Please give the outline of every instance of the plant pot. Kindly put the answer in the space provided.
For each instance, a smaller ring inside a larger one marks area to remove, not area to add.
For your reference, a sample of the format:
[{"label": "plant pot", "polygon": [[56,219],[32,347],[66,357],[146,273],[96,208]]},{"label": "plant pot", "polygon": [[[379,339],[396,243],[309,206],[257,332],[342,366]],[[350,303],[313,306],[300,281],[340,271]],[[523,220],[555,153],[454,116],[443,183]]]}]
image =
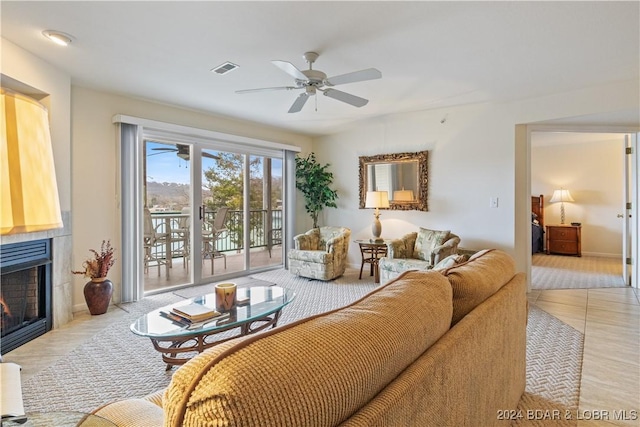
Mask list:
[{"label": "plant pot", "polygon": [[96,278],[86,283],[84,290],[84,297],[90,312],[93,315],[98,315],[106,313],[113,293],[113,284],[108,278]]}]

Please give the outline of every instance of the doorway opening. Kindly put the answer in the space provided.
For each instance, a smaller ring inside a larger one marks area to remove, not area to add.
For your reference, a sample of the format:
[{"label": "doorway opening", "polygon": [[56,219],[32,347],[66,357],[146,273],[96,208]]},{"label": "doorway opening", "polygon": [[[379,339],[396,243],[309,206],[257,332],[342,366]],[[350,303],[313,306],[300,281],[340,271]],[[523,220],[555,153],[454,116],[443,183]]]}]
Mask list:
[{"label": "doorway opening", "polygon": [[[626,201],[632,196],[629,184],[638,179],[636,170],[633,176],[625,164],[630,160],[624,155],[627,142],[624,133],[552,129],[554,130],[532,130],[530,136],[530,189],[532,195],[543,195],[545,200],[544,251],[530,254],[531,289],[559,289],[626,286],[630,284],[631,273],[627,264],[631,257],[638,257],[631,252],[632,245],[627,244],[631,237],[631,230],[627,216]],[[551,197],[561,189],[570,190],[572,201],[555,200]],[[557,241],[559,232],[567,236],[565,240]],[[566,212],[566,220],[562,221],[562,211]],[[557,247],[570,249],[557,251]],[[574,245],[582,250],[576,252]],[[574,274],[567,276],[562,275],[569,272]]]}]

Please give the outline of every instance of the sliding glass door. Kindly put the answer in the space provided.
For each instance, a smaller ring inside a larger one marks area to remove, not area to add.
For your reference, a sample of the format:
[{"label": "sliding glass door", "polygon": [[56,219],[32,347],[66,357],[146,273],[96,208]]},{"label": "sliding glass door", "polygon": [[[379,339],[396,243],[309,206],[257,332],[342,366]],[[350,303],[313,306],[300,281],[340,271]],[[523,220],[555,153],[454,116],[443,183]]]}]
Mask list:
[{"label": "sliding glass door", "polygon": [[193,283],[190,268],[190,209],[192,202],[191,196],[193,187],[191,182],[190,165],[190,146],[186,144],[170,143],[163,143],[152,140],[144,140],[143,217],[143,239],[141,243],[143,255],[144,292],[163,290],[168,287]]},{"label": "sliding glass door", "polygon": [[300,147],[275,142],[118,114],[112,118],[117,127],[119,208],[121,235],[120,258],[123,302],[137,301],[145,295],[185,286],[212,283],[255,272],[276,268],[287,261],[282,255],[292,246],[287,236],[292,236],[295,229],[295,157]]},{"label": "sliding glass door", "polygon": [[202,276],[207,279],[217,275],[231,274],[245,271],[243,239],[244,169],[245,155],[231,152],[202,150],[202,205],[200,209],[200,215],[202,219],[202,261],[203,265]]},{"label": "sliding glass door", "polygon": [[283,193],[283,163],[281,158],[275,158],[259,156],[251,156],[250,178],[249,182],[250,190],[250,219],[249,223],[250,229],[249,235],[251,247],[250,265],[252,269],[266,266],[281,265],[283,257],[282,243],[283,223],[283,211],[282,207]]},{"label": "sliding glass door", "polygon": [[235,151],[199,141],[172,141],[155,137],[144,141],[143,217],[144,233],[140,246],[145,258],[140,268],[144,270],[144,293],[151,293],[193,284],[208,283],[266,268],[282,265],[283,209],[283,158],[276,155],[267,156]]}]

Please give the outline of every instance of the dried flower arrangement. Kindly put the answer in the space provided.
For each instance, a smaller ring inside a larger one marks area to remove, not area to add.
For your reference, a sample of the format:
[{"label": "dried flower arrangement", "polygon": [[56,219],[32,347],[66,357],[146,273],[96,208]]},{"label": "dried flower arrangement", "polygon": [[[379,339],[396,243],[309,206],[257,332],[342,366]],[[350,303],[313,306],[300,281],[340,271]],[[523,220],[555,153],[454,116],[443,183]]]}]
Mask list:
[{"label": "dried flower arrangement", "polygon": [[114,255],[114,250],[109,241],[102,240],[102,243],[100,253],[92,249],[89,250],[95,256],[86,260],[83,264],[84,270],[78,271],[72,271],[73,274],[81,274],[91,279],[102,278],[106,277],[110,268],[114,265],[115,260]]}]

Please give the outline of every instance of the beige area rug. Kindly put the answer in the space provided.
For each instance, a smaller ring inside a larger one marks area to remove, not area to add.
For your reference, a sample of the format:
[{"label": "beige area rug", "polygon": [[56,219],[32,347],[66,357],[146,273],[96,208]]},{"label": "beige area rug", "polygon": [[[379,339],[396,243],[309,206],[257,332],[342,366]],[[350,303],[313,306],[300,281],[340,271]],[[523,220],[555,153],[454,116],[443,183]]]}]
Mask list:
[{"label": "beige area rug", "polygon": [[[64,410],[79,411],[90,411],[110,401],[134,397],[142,397],[168,385],[173,371],[166,372],[159,353],[154,350],[149,339],[138,337],[129,331],[129,326],[136,318],[153,309],[184,299],[172,292],[146,298],[139,302],[121,305],[127,314],[124,318],[108,326],[101,332],[70,352],[70,354],[23,383],[24,404],[27,412]],[[521,410],[569,409],[577,407],[582,349],[582,337],[577,331],[543,311],[532,306],[528,324],[527,389],[520,406]],[[376,286],[370,277],[358,281],[358,270],[348,270],[344,276],[334,281],[324,282],[295,277],[283,269],[255,275],[255,279],[295,289],[295,300],[283,310],[281,325],[306,316],[340,307],[360,297]],[[536,425],[556,425],[552,424],[531,424]]]},{"label": "beige area rug", "polygon": [[531,287],[538,290],[547,289],[568,289],[591,288],[624,287],[625,285],[622,275],[622,264],[620,259],[588,256],[577,257],[556,255],[534,254],[532,258],[532,268]]},{"label": "beige area rug", "polygon": [[570,326],[530,303],[527,330],[527,365],[526,388],[516,411],[512,414],[513,426],[527,426],[538,427],[547,426],[570,427],[577,426],[577,417],[584,342],[584,335]]}]

